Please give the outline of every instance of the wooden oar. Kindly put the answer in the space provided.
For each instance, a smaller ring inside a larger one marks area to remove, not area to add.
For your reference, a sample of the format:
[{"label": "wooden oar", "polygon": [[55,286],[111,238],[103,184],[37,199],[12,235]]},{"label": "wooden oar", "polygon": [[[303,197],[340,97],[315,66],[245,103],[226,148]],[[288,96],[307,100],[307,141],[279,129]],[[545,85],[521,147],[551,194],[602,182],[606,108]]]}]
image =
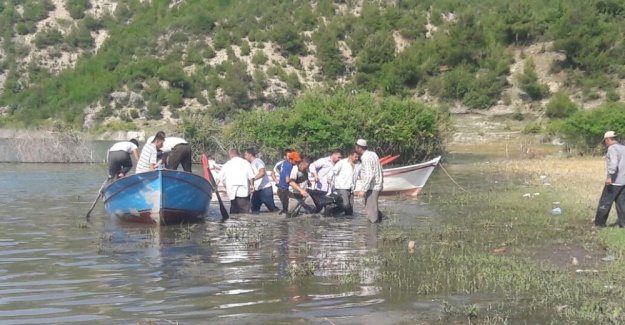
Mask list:
[{"label": "wooden oar", "polygon": [[215,193],[217,197],[219,203],[221,215],[222,217],[222,221],[229,219],[229,214],[224,205],[218,190],[217,186],[216,181],[210,169],[207,156],[204,153],[202,156],[202,161],[204,169],[204,174],[207,179],[212,186]]},{"label": "wooden oar", "polygon": [[99,200],[102,195],[102,191],[105,185],[108,181],[109,179],[107,178],[102,184],[98,192],[98,195],[86,215],[86,219],[88,219],[90,218],[90,214],[93,210]]}]

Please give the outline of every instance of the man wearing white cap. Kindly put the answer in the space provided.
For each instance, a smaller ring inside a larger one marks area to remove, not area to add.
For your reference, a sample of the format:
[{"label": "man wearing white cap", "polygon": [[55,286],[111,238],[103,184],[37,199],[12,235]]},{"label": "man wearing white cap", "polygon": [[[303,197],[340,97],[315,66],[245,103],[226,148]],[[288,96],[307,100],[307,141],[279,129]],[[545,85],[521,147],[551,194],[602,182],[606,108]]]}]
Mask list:
[{"label": "man wearing white cap", "polygon": [[605,227],[613,203],[616,203],[616,207],[619,227],[625,227],[625,197],[622,193],[625,186],[625,147],[617,141],[615,131],[609,131],[605,133],[603,142],[607,149],[606,159],[607,167],[607,176],[600,200],[598,206],[594,222],[597,227]]},{"label": "man wearing white cap", "polygon": [[382,218],[382,215],[378,208],[378,201],[380,193],[383,188],[383,176],[382,167],[380,163],[378,155],[375,152],[367,150],[367,141],[363,139],[359,139],[356,143],[355,150],[360,157],[361,162],[361,166],[359,174],[362,182],[362,187],[357,195],[365,198],[365,210],[368,220],[372,223],[380,222]]}]

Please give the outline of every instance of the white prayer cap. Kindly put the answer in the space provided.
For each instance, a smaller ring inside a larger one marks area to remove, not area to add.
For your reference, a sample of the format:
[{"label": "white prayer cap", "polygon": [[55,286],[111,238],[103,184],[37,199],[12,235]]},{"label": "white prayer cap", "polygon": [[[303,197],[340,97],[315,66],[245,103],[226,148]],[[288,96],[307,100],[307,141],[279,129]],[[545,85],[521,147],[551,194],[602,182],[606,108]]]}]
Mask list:
[{"label": "white prayer cap", "polygon": [[612,138],[616,137],[616,133],[613,131],[607,131],[604,135],[604,139],[611,138]]},{"label": "white prayer cap", "polygon": [[359,139],[358,141],[357,139],[356,145],[363,147],[367,147],[367,141],[363,139]]}]

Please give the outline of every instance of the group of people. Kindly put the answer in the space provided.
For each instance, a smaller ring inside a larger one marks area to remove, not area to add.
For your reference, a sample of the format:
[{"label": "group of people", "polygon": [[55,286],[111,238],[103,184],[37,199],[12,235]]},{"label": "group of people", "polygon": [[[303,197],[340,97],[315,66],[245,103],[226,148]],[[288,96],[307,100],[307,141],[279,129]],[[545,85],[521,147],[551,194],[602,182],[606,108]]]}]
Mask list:
[{"label": "group of people", "polygon": [[109,179],[114,179],[126,176],[133,167],[132,158],[132,154],[137,162],[136,173],[144,172],[157,169],[161,165],[165,168],[176,170],[181,165],[184,171],[192,172],[192,152],[191,147],[187,141],[178,137],[167,137],[164,131],[158,131],[155,136],[151,136],[147,141],[140,154],[138,152],[139,143],[135,138],[128,141],[123,141],[115,143],[108,151],[107,158],[109,173]]},{"label": "group of people", "polygon": [[[365,212],[369,221],[373,223],[382,221],[382,215],[378,208],[378,199],[383,187],[383,174],[378,154],[368,149],[367,141],[360,138],[345,159],[340,149],[332,151],[329,156],[312,161],[309,157],[301,156],[298,152],[288,149],[284,151],[284,160],[276,164],[271,174],[253,148],[246,149],[242,158],[238,149],[230,149],[229,160],[220,168],[215,180],[222,184],[230,201],[230,214],[247,213],[258,214],[263,205],[271,212],[294,216],[302,212],[307,213],[319,212],[324,204],[320,201],[330,198],[332,205],[331,214],[339,214],[352,215],[354,208],[354,194],[365,199]],[[181,164],[184,171],[192,172],[192,150],[188,142],[179,137],[167,137],[163,131],[148,139],[140,154],[138,154],[138,141],[134,139],[116,143],[108,151],[109,178],[114,179],[126,176],[133,166],[132,155],[137,162],[136,174],[156,169],[161,165],[165,168],[176,170]],[[278,195],[282,208],[278,208],[274,202],[272,180],[277,184]],[[361,180],[357,189],[357,179]]]},{"label": "group of people", "polygon": [[[355,147],[345,159],[340,150],[335,150],[328,156],[312,161],[309,157],[301,156],[298,152],[288,149],[284,151],[284,160],[274,166],[271,178],[277,185],[278,195],[282,208],[276,207],[273,198],[273,190],[268,172],[264,162],[257,157],[254,149],[246,149],[242,159],[237,148],[229,151],[229,160],[222,167],[217,177],[219,181],[223,183],[231,203],[230,213],[259,213],[262,205],[272,212],[294,216],[302,212],[308,213],[319,212],[323,205],[322,201],[323,197],[331,197],[334,204],[330,213],[353,215],[354,195],[365,198],[365,210],[368,220],[373,223],[381,221],[382,215],[378,208],[378,199],[383,186],[382,166],[376,153],[368,149],[366,140],[360,139],[355,143]],[[362,182],[357,189],[357,178]]]}]

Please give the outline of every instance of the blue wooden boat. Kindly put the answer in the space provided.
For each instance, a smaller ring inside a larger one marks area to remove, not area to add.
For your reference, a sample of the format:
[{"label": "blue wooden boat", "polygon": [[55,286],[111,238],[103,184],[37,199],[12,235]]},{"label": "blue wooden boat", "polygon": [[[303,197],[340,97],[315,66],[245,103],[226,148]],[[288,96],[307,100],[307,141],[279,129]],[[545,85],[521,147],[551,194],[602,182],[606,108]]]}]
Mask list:
[{"label": "blue wooden boat", "polygon": [[208,213],[213,189],[209,182],[201,176],[187,172],[162,169],[131,175],[115,180],[103,190],[104,203],[107,214],[122,221],[168,225],[201,221]]}]

